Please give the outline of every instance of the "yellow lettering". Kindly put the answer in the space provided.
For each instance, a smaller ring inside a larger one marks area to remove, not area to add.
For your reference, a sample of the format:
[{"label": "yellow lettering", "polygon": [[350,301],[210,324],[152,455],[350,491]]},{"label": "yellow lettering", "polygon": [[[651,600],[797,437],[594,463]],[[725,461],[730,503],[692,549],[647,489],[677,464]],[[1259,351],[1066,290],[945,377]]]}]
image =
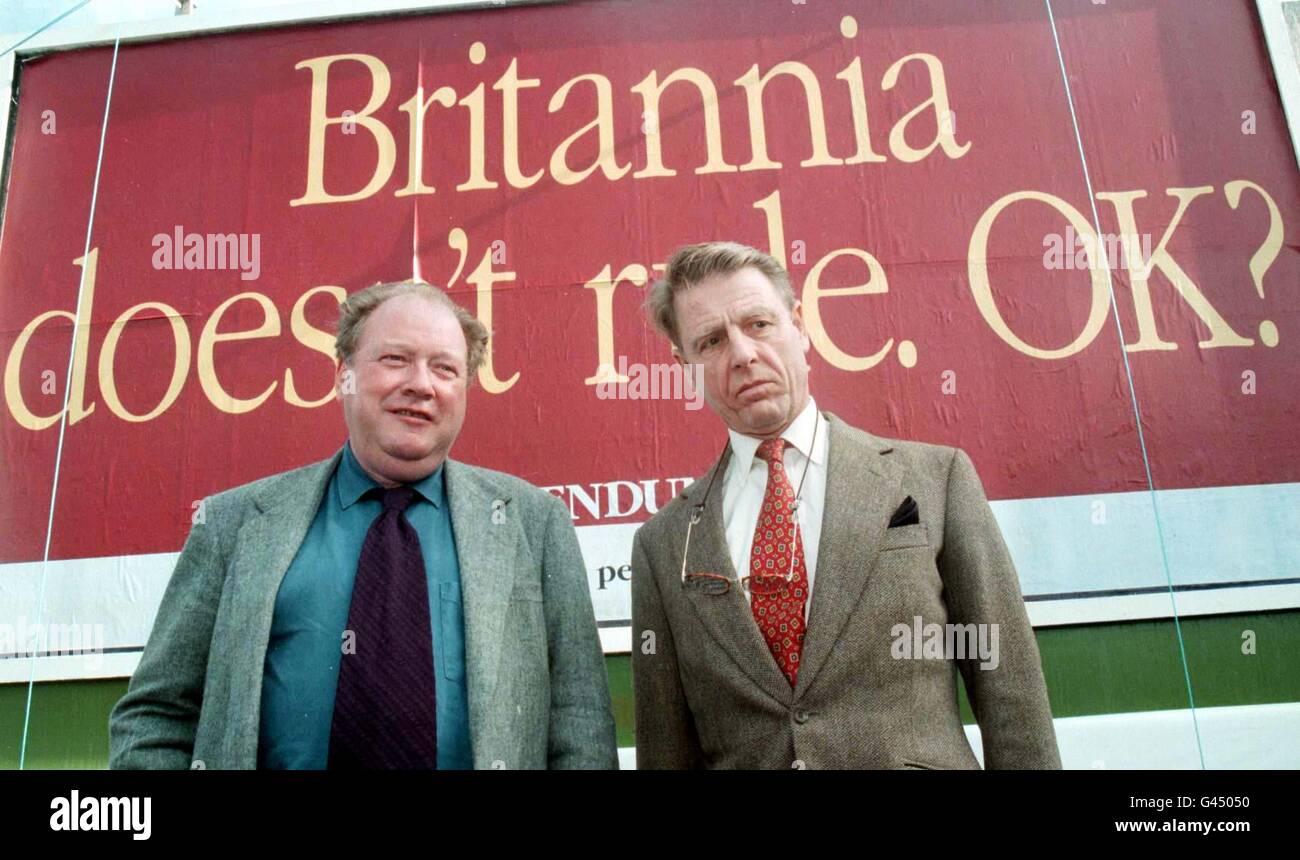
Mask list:
[{"label": "yellow lettering", "polygon": [[[315,58],[298,63],[294,69],[308,68],[312,72],[307,188],[303,196],[290,201],[291,206],[359,200],[371,196],[383,186],[391,175],[396,159],[396,145],[390,129],[371,115],[386,101],[391,85],[390,74],[384,63],[374,56],[363,54],[341,54]],[[325,133],[328,126],[346,122],[359,124],[372,133],[378,149],[378,156],[374,173],[365,187],[355,193],[331,196],[324,187],[325,151]],[[372,77],[371,98],[362,110],[349,116],[329,117],[326,112],[329,66],[341,60],[357,61],[366,66]]]},{"label": "yellow lettering", "polygon": [[[1058,359],[1073,355],[1089,345],[1103,326],[1106,316],[1109,292],[1104,261],[1092,259],[1093,249],[1098,247],[1096,234],[1092,226],[1076,208],[1054,195],[1032,191],[1024,191],[1005,195],[988,208],[979,219],[970,240],[968,254],[968,275],[976,304],[987,323],[1005,342],[1024,354],[1040,359]],[[1001,212],[1014,203],[1028,200],[1037,201],[1053,207],[1067,218],[1082,241],[1091,262],[1089,267],[1092,289],[1092,301],[1088,320],[1077,338],[1066,346],[1055,350],[1039,348],[1028,344],[1013,332],[1002,317],[993,298],[988,272],[987,243],[993,226]]]}]

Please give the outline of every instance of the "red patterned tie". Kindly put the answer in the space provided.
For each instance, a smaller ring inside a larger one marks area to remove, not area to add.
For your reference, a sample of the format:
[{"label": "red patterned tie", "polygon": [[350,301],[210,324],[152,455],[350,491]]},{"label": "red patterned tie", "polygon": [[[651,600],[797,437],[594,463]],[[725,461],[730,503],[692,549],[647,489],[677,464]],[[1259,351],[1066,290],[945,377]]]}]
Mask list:
[{"label": "red patterned tie", "polygon": [[[795,494],[783,465],[784,439],[770,439],[760,443],[756,456],[768,463],[767,485],[752,545],[750,569],[751,585],[761,580],[769,588],[753,588],[751,610],[775,660],[793,687],[796,682],[806,629],[804,610],[808,595],[807,581],[801,536],[796,533],[794,508]],[[793,540],[794,575],[788,583],[783,580],[789,573],[792,559],[791,544]],[[771,588],[774,581],[780,588]]]}]

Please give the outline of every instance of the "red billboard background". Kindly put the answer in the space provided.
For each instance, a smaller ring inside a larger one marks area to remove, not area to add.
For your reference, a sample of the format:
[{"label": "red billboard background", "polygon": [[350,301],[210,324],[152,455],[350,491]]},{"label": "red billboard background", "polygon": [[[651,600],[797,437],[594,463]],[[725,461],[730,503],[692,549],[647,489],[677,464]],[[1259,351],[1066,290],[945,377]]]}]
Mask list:
[{"label": "red billboard background", "polygon": [[[48,55],[22,63],[0,246],[0,357],[6,360],[5,408],[0,413],[0,562],[42,558],[73,328],[70,319],[82,291],[84,348],[78,350],[51,537],[52,560],[176,551],[202,496],[330,455],[345,438],[339,407],[329,396],[335,293],[418,273],[482,315],[490,302],[493,380],[474,391],[454,457],[552,486],[699,475],[726,438],[718,418],[675,402],[599,400],[594,384],[604,332],[613,358],[664,363],[669,348],[644,322],[638,270],[609,290],[591,286],[661,262],[681,243],[726,237],[770,249],[788,262],[797,294],[820,309],[811,386],[820,406],[875,434],[957,445],[969,451],[993,500],[1146,490],[1148,478],[1127,375],[1131,375],[1155,489],[1298,482],[1300,442],[1296,436],[1300,181],[1259,28],[1249,0],[1189,5],[1165,0],[1056,1],[1056,35],[1041,2],[641,2],[598,0],[214,35]],[[1102,233],[1122,234],[1128,204],[1138,231],[1167,252],[1144,290],[1125,266],[1109,272],[1128,353],[1123,350],[1102,272],[1045,266],[1045,239],[1072,225],[1064,206],[1092,223],[1094,202]],[[245,281],[237,270],[158,269],[155,236],[183,232],[258,235],[259,277]],[[687,79],[667,85],[654,112],[641,93],[681,69],[696,70],[716,88],[719,154],[710,152],[702,90]],[[392,172],[361,200],[310,201],[313,128],[322,140],[321,188],[338,198],[360,193],[383,169],[382,126],[393,138]],[[1009,204],[991,223],[984,255],[971,246],[981,220],[1007,195],[1033,195]],[[987,261],[988,299],[1021,349],[1000,331],[979,299],[979,261]],[[421,124],[422,171],[413,179],[411,120],[432,97]],[[96,259],[93,285],[75,262],[90,245]],[[377,100],[376,62],[389,75],[388,95]],[[768,74],[758,116],[751,91]],[[654,169],[650,139],[657,136],[663,169]],[[234,415],[228,398],[256,400]],[[1100,299],[1104,324],[1088,323]]]}]

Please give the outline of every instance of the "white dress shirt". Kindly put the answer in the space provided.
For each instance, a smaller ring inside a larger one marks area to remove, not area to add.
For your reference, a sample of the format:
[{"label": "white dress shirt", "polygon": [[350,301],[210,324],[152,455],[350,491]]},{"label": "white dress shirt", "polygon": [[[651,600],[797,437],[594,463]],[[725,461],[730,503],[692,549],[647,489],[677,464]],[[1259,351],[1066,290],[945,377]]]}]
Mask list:
[{"label": "white dress shirt", "polygon": [[[786,442],[783,459],[785,471],[792,487],[801,494],[796,512],[808,583],[808,596],[803,612],[807,619],[815,575],[826,493],[829,424],[817,411],[815,403],[810,396],[808,404],[781,436]],[[728,429],[732,454],[726,474],[722,513],[726,540],[735,571],[742,578],[748,573],[752,543],[767,486],[768,464],[754,455],[762,440]],[[751,599],[749,591],[742,589],[747,601]]]}]

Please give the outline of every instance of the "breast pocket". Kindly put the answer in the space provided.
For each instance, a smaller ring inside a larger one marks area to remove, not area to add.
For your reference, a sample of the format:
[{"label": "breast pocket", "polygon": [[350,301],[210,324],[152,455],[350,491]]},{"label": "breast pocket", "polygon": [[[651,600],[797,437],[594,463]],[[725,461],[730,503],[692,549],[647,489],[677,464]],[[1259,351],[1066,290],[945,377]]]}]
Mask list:
[{"label": "breast pocket", "polygon": [[523,579],[520,571],[513,585],[510,595],[510,612],[514,633],[523,643],[544,644],[546,637],[546,626],[543,591],[539,582]]},{"label": "breast pocket", "polygon": [[461,595],[461,587],[459,582],[441,582],[439,589],[439,605],[441,629],[440,646],[443,677],[449,681],[462,682],[465,677],[464,624],[463,605]]},{"label": "breast pocket", "polygon": [[924,522],[910,525],[886,529],[880,545],[880,551],[913,547],[924,547],[930,545],[928,530]]}]

